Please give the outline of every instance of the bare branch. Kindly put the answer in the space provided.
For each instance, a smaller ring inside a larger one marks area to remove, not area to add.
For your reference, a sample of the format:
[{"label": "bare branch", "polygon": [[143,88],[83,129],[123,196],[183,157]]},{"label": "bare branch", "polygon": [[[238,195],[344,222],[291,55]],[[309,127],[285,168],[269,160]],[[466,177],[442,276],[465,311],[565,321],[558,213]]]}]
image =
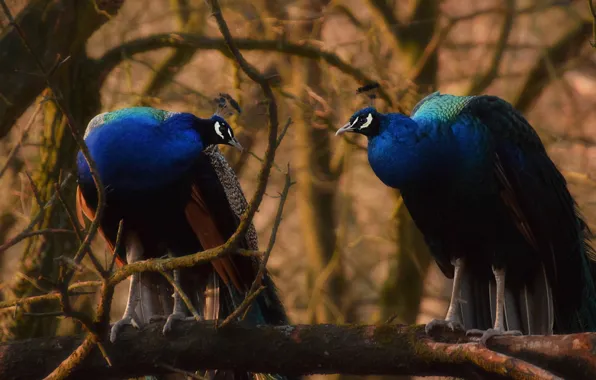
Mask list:
[{"label": "bare branch", "polygon": [[[69,0],[41,1],[31,1],[19,14],[16,21],[31,43],[41,54],[39,58],[45,67],[55,67],[57,57],[66,57],[83,49],[89,36],[117,12],[125,0],[87,1]],[[21,33],[14,27],[5,31],[0,39],[0,52],[4,54],[0,68],[0,138],[6,136],[17,120],[47,85],[45,79],[38,69],[37,64],[25,45],[21,44]],[[9,10],[3,1],[2,7],[4,11]]]},{"label": "bare branch", "polygon": [[[216,50],[226,53],[227,49],[224,39],[212,38],[190,33],[165,33],[151,36],[130,41],[108,51],[97,62],[97,69],[102,80],[119,64],[127,57],[141,53],[165,47],[191,47],[204,50]],[[300,44],[277,40],[267,40],[245,39],[239,38],[234,40],[238,49],[249,51],[268,51],[298,56],[309,59],[322,60],[333,67],[363,83],[375,81],[359,69],[351,65],[333,53],[308,44]],[[379,96],[390,105],[392,104],[391,97],[382,87],[379,91]]]},{"label": "bare branch", "polygon": [[596,10],[592,1],[593,0],[588,0],[589,7],[592,17],[592,23],[593,27],[592,40],[590,43],[592,47],[596,47]]},{"label": "bare branch", "polygon": [[515,12],[515,0],[504,0],[505,10],[503,23],[501,27],[500,35],[497,41],[494,53],[488,69],[485,73],[474,80],[471,85],[467,93],[473,95],[483,92],[493,81],[497,77],[500,65],[502,61],[503,55],[506,49],[509,37],[513,28]]},{"label": "bare branch", "polygon": [[193,316],[196,321],[201,321],[202,319],[193,305],[189,298],[186,294],[180,287],[176,281],[165,271],[160,271],[160,274],[170,283],[174,290],[182,299],[186,306]]},{"label": "bare branch", "polygon": [[[41,207],[38,213],[31,221],[28,226],[24,228],[21,232],[1,245],[0,246],[0,253],[4,252],[4,251],[30,236],[37,234],[32,230],[42,219],[44,215],[44,210],[55,202],[57,195],[55,192],[54,194],[43,207]],[[66,177],[60,185],[61,188],[65,187],[69,181],[72,175],[67,175]]]},{"label": "bare branch", "polygon": [[15,157],[35,120],[36,117],[41,109],[41,104],[43,103],[38,103],[33,113],[25,127],[22,130],[19,138],[7,156],[4,165],[0,171],[0,178],[2,178],[4,174],[10,166],[11,161]]},{"label": "bare branch", "polygon": [[527,111],[539,97],[543,90],[551,82],[550,71],[552,68],[556,71],[560,70],[570,58],[576,56],[590,36],[590,31],[592,28],[592,22],[585,21],[578,23],[572,28],[558,41],[553,45],[545,50],[529,73],[516,98],[512,103],[514,107],[523,112]]}]

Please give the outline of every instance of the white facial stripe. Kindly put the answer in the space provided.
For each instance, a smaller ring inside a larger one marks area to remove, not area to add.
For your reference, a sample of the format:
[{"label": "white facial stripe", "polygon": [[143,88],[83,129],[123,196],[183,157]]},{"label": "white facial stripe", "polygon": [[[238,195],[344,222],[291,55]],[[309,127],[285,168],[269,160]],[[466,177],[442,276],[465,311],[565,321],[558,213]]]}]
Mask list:
[{"label": "white facial stripe", "polygon": [[233,139],[232,133],[230,129],[228,128],[226,129],[228,134],[231,140],[232,139]]},{"label": "white facial stripe", "polygon": [[216,134],[222,138],[223,139],[225,139],[223,134],[221,133],[220,128],[220,123],[216,121],[215,125],[214,126]]},{"label": "white facial stripe", "polygon": [[358,121],[359,117],[358,117],[351,123],[350,127],[354,127],[355,125]]},{"label": "white facial stripe", "polygon": [[371,113],[369,113],[367,117],[366,121],[360,128],[360,129],[364,129],[369,127],[371,125],[372,121],[373,118]]}]

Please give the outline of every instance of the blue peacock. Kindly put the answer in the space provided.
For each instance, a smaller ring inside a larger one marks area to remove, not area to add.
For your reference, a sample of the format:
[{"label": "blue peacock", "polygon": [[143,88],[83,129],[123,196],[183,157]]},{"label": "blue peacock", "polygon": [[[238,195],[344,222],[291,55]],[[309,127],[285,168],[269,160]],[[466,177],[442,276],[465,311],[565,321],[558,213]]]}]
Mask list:
[{"label": "blue peacock", "polygon": [[445,320],[434,320],[426,326],[428,333],[441,324],[453,329],[462,327],[473,333],[482,333],[481,342],[500,334],[538,334],[567,333],[596,330],[596,292],[593,280],[594,270],[594,254],[587,241],[590,232],[578,212],[564,178],[549,157],[539,137],[524,117],[507,102],[495,96],[454,96],[436,92],[426,97],[415,106],[411,117],[397,113],[382,114],[371,106],[357,111],[337,133],[352,132],[365,135],[368,139],[368,160],[374,172],[384,184],[400,190],[405,204],[443,273],[454,280],[450,305]]},{"label": "blue peacock", "polygon": [[[126,108],[98,115],[90,121],[84,137],[105,188],[106,202],[99,230],[120,263],[167,256],[183,256],[223,244],[235,231],[239,223],[239,217],[247,205],[236,175],[215,145],[224,144],[242,149],[230,127],[223,117],[225,106],[209,119],[203,119],[188,113],[167,111],[145,107]],[[224,319],[240,304],[255,278],[259,265],[259,259],[236,255],[214,260],[210,263],[191,268],[173,271],[173,278],[190,298],[194,307],[204,319]],[[109,339],[115,341],[122,327],[129,324],[141,325],[167,316],[164,334],[170,330],[174,321],[191,318],[190,313],[181,298],[161,275],[154,273],[132,274],[127,305],[123,318],[113,325]],[[288,320],[271,278],[266,273],[260,281],[267,289],[258,296],[245,320],[255,324],[287,324]],[[89,167],[80,151],[77,158],[78,174],[77,205],[80,222],[84,222],[83,215],[93,220],[97,204],[97,193]],[[236,371],[208,371],[209,378],[261,378],[266,375],[243,373]],[[259,250],[256,233],[252,225],[240,245],[242,249]],[[122,236],[123,248],[114,253],[120,221],[122,221]],[[273,378],[285,378],[274,374]]]}]

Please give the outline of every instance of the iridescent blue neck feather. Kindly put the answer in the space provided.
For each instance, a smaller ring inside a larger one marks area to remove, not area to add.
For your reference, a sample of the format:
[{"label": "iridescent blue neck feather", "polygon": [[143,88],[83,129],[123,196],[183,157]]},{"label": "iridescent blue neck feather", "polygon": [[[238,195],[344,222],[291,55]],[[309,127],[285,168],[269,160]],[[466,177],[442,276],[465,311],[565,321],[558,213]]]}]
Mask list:
[{"label": "iridescent blue neck feather", "polygon": [[465,187],[470,173],[478,172],[483,177],[490,162],[484,159],[485,155],[479,155],[477,150],[490,148],[490,143],[485,134],[479,133],[479,129],[473,118],[460,117],[456,123],[451,122],[450,118],[427,118],[424,113],[420,113],[411,118],[398,113],[386,114],[377,113],[375,116],[380,122],[379,134],[369,137],[368,156],[370,164],[375,173],[386,185],[400,189],[433,186],[450,186],[453,182]]},{"label": "iridescent blue neck feather", "polygon": [[[143,107],[135,107],[98,115],[90,123],[85,136],[85,140],[94,159],[103,182],[108,191],[115,189],[129,191],[149,190],[162,187],[181,177],[193,164],[205,147],[198,130],[198,125],[202,120],[189,113],[175,113]],[[92,179],[88,166],[80,151],[77,160],[80,182],[91,184]]]}]

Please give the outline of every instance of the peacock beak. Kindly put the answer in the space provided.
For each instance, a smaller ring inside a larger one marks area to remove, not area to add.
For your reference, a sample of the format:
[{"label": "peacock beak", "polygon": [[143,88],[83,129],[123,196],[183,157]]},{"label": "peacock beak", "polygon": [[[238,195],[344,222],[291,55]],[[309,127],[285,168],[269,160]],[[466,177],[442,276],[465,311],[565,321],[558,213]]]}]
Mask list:
[{"label": "peacock beak", "polygon": [[335,135],[338,136],[343,134],[347,132],[351,132],[356,130],[356,128],[348,122],[343,126],[337,130]]},{"label": "peacock beak", "polygon": [[241,153],[244,149],[237,139],[236,138],[232,138],[228,143],[230,145],[236,148],[237,148]]}]

